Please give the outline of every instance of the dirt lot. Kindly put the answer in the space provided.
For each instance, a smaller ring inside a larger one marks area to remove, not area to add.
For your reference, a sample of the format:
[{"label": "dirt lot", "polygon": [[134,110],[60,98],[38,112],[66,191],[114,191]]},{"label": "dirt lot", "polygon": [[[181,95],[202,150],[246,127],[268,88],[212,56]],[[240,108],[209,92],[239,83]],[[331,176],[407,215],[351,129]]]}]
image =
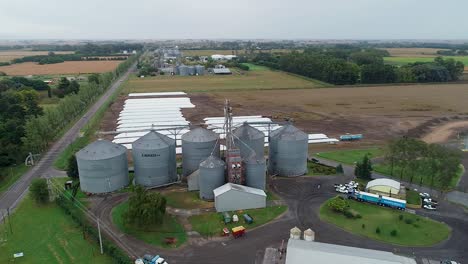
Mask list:
[{"label": "dirt lot", "polygon": [[442,143],[446,142],[450,139],[451,139],[455,136],[457,132],[465,131],[468,130],[468,121],[453,121],[455,122],[450,122],[434,128],[427,134],[422,138],[422,139],[428,143]]},{"label": "dirt lot", "polygon": [[455,85],[424,85],[348,88],[301,89],[295,90],[281,90],[234,92],[215,92],[208,94],[194,93],[189,95],[196,108],[184,110],[184,114],[192,121],[199,122],[206,116],[222,115],[222,106],[224,98],[229,98],[232,102],[235,115],[260,115],[270,116],[276,120],[281,121],[291,116],[299,127],[310,133],[325,133],[330,136],[338,136],[344,133],[363,133],[367,141],[377,143],[395,136],[404,134],[410,129],[414,128],[435,117],[468,116],[468,85],[457,84]]},{"label": "dirt lot", "polygon": [[[17,58],[21,58],[27,56],[43,55],[47,55],[49,51],[38,51],[18,50],[8,50],[6,51],[0,51],[0,62],[8,62],[12,60]],[[74,52],[68,51],[56,51],[55,54],[70,54]]]},{"label": "dirt lot", "polygon": [[432,57],[437,56],[437,52],[438,50],[442,50],[444,49],[423,48],[386,48],[385,50],[389,52],[391,56],[398,57]]},{"label": "dirt lot", "polygon": [[7,66],[1,66],[0,71],[4,72],[8,75],[35,75],[58,74],[72,74],[79,73],[77,74],[90,73],[99,73],[111,71],[115,69],[122,61],[68,61],[62,63],[41,65],[31,62],[15,64]]}]

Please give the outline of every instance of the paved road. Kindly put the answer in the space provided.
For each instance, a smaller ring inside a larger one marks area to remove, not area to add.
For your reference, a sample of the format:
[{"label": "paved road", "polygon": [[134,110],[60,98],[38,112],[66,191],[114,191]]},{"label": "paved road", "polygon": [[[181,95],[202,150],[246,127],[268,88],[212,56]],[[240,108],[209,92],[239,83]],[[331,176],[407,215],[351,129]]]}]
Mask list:
[{"label": "paved road", "polygon": [[[57,141],[56,141],[47,152],[43,154],[41,160],[25,174],[0,197],[0,211],[4,213],[9,207],[10,211],[14,210],[25,195],[31,182],[34,178],[45,177],[54,177],[62,174],[54,169],[53,168],[53,162],[64,149],[78,137],[81,129],[86,125],[88,121],[97,111],[119,87],[123,81],[127,78],[131,72],[135,70],[137,64],[135,64],[124,74],[117,80],[114,83],[94,105],[83,115],[81,119],[77,121],[73,127],[69,130]],[[0,222],[2,219],[4,214],[0,214]]]}]

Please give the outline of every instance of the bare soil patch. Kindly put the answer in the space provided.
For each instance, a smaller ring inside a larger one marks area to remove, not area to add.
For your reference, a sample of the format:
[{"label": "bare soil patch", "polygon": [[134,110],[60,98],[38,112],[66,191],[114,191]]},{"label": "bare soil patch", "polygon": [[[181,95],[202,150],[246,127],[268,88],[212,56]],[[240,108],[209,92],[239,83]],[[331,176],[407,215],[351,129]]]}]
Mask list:
[{"label": "bare soil patch", "polygon": [[14,75],[18,76],[25,75],[37,75],[60,74],[74,74],[95,73],[99,73],[108,72],[113,70],[123,61],[67,61],[62,63],[41,65],[31,62],[22,63],[5,66],[1,66],[0,71],[4,72],[8,75]]},{"label": "bare soil patch", "polygon": [[450,122],[434,128],[421,139],[428,143],[442,143],[446,142],[450,139],[458,132],[461,130],[465,130],[468,129],[468,120],[464,120],[462,121],[458,121]]}]

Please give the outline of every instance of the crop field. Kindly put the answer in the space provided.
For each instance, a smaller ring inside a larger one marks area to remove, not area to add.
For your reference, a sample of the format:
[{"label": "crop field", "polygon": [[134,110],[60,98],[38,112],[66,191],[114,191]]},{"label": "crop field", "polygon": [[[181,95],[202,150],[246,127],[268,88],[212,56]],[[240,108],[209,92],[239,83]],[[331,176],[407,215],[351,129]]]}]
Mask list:
[{"label": "crop field", "polygon": [[[234,55],[233,50],[182,50],[183,56],[210,56],[215,54],[226,55]],[[280,53],[285,52],[291,52],[291,50],[287,49],[272,49],[271,52],[276,52]],[[245,50],[238,50],[236,54],[241,55],[245,53]],[[265,52],[270,52],[270,50],[266,51],[262,51]]]},{"label": "crop field", "polygon": [[[14,59],[21,58],[28,56],[43,55],[47,55],[49,51],[40,51],[20,50],[3,50],[5,51],[0,51],[0,62],[8,62]],[[53,53],[58,54],[71,54],[75,52],[70,51],[56,51]]]},{"label": "crop field", "polygon": [[427,56],[428,57],[432,57],[437,56],[437,51],[441,50],[445,50],[444,49],[424,48],[385,48],[390,54],[393,57],[423,57]]},{"label": "crop field", "polygon": [[[384,60],[385,62],[397,65],[402,65],[410,63],[419,62],[431,62],[434,60],[434,56],[432,57],[428,57],[408,56],[405,56],[401,57],[385,57]],[[463,62],[467,67],[468,65],[468,56],[445,56],[444,58],[446,59],[451,58],[455,59],[455,60]]]},{"label": "crop field", "polygon": [[27,75],[43,75],[66,74],[72,74],[79,73],[77,74],[92,73],[99,73],[108,72],[113,70],[123,61],[67,61],[62,63],[41,65],[31,62],[22,63],[5,66],[0,66],[0,71],[4,72],[8,75],[18,76]]},{"label": "crop field", "polygon": [[124,93],[135,92],[152,92],[175,91],[197,92],[218,91],[258,90],[285,89],[305,89],[322,87],[328,85],[314,80],[295,76],[284,72],[262,69],[237,73],[230,75],[222,75],[186,76],[161,76],[142,78],[133,77],[126,83]]}]

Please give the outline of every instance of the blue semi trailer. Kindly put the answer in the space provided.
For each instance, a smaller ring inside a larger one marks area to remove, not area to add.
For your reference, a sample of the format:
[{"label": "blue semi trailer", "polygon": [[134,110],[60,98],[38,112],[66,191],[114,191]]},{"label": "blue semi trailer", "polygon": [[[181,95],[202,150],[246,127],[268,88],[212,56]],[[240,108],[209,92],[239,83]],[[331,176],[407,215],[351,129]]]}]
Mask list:
[{"label": "blue semi trailer", "polygon": [[362,134],[347,134],[345,135],[341,135],[340,138],[341,141],[351,141],[360,140],[364,137],[363,136]]},{"label": "blue semi trailer", "polygon": [[404,200],[374,194],[365,192],[357,191],[355,191],[348,194],[348,198],[350,199],[354,199],[358,201],[371,203],[383,206],[394,208],[394,209],[405,210],[406,206],[406,201]]}]

